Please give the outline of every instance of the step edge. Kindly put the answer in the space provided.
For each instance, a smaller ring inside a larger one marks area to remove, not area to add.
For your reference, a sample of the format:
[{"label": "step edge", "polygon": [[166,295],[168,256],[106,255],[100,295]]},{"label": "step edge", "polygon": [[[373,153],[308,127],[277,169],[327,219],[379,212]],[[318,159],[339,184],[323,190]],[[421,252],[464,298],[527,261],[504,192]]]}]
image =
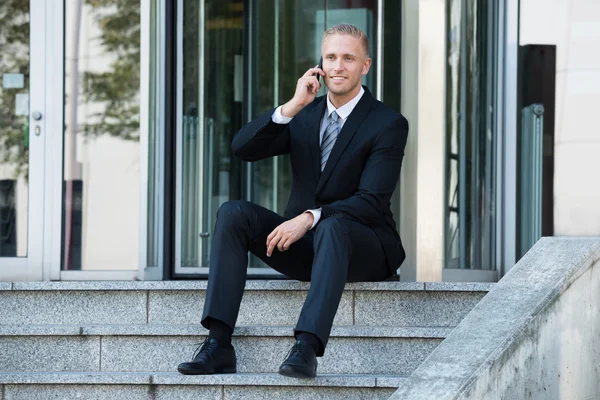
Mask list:
[{"label": "step edge", "polygon": [[[0,286],[0,291],[110,291],[191,291],[196,290],[205,291],[207,287],[207,281],[71,281],[55,282],[3,282]],[[444,282],[396,282],[385,281],[383,282],[359,282],[346,284],[345,291],[432,291],[487,292],[492,288],[495,283],[475,282],[462,282],[458,283]],[[307,282],[272,280],[247,281],[245,288],[248,291],[307,291],[311,285]]]},{"label": "step edge", "polygon": [[[163,373],[99,372],[38,372],[32,373],[22,372],[20,373],[0,373],[0,385],[13,385],[36,384],[59,385],[79,384],[96,385],[106,384],[111,385],[165,385],[220,386],[260,386],[271,387],[294,386],[323,387],[390,388],[399,387],[396,385],[408,376],[389,376],[373,374],[321,374],[315,379],[297,379],[285,377],[275,373],[242,373],[222,375],[188,376],[167,372]],[[381,385],[377,386],[379,379]]]},{"label": "step edge", "polygon": [[[147,325],[14,325],[0,325],[0,337],[41,336],[162,336],[206,336],[208,331],[200,325],[170,325],[151,324]],[[430,327],[414,326],[368,326],[351,325],[347,326],[333,326],[330,336],[336,338],[409,338],[444,339],[455,327],[434,326]],[[241,337],[293,337],[294,326],[251,325],[253,326],[238,326],[234,332],[234,338]]]}]

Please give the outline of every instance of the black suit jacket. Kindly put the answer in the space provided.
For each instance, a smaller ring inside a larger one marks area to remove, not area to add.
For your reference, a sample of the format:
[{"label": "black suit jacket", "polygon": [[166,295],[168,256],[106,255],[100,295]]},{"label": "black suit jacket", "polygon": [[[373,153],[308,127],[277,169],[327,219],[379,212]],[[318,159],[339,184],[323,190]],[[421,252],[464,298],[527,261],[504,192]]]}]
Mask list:
[{"label": "black suit jacket", "polygon": [[245,161],[255,161],[277,155],[290,154],[293,178],[291,192],[284,217],[292,218],[309,209],[322,208],[321,221],[327,218],[347,218],[371,227],[381,241],[390,271],[395,271],[406,257],[390,208],[390,199],[398,181],[408,133],[408,122],[403,116],[375,99],[365,86],[365,92],[343,125],[323,172],[320,171],[320,127],[327,105],[326,96],[318,97],[293,118],[289,124],[275,124],[271,118],[274,110],[268,111],[242,128],[234,138],[232,144],[233,153]]}]

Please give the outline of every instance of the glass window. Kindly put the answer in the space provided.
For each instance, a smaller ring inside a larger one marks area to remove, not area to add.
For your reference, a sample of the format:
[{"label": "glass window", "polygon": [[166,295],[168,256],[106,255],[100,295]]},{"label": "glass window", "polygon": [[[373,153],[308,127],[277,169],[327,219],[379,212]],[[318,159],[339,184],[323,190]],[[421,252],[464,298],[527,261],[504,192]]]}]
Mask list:
[{"label": "glass window", "polygon": [[231,144],[233,137],[243,125],[244,23],[244,3],[240,1],[207,0],[201,1],[184,0],[183,5],[183,45],[182,86],[181,167],[180,197],[181,267],[197,267],[208,266],[211,233],[219,206],[227,200],[242,198],[242,172],[241,161],[232,155]]},{"label": "glass window", "polygon": [[29,102],[30,74],[30,1],[11,1],[0,4],[0,157],[0,257],[27,257],[28,242],[29,172]]},{"label": "glass window", "polygon": [[108,269],[133,270],[138,269],[139,217],[139,162],[140,8],[139,0],[119,0],[103,1],[90,0],[85,1],[65,2],[65,27],[66,31],[65,66],[64,196],[63,221],[63,270],[104,270]]},{"label": "glass window", "polygon": [[493,126],[495,67],[497,50],[495,41],[496,1],[478,0],[447,0],[447,28],[446,101],[446,158],[445,267],[450,268],[495,269],[495,235],[496,213],[495,172],[497,135]]}]

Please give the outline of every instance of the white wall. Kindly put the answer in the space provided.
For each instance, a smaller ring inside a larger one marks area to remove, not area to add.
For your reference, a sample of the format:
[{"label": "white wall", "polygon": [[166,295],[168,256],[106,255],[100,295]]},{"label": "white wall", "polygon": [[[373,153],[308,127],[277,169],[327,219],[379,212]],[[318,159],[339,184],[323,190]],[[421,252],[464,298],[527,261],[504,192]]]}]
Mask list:
[{"label": "white wall", "polygon": [[139,234],[138,218],[139,200],[139,142],[128,142],[109,136],[102,136],[87,143],[84,147],[82,167],[84,183],[82,265],[82,270],[133,270],[138,268]]},{"label": "white wall", "polygon": [[556,90],[554,204],[555,235],[600,235],[600,30],[600,0],[521,0],[520,27],[520,44],[552,44],[557,46],[557,67]]}]

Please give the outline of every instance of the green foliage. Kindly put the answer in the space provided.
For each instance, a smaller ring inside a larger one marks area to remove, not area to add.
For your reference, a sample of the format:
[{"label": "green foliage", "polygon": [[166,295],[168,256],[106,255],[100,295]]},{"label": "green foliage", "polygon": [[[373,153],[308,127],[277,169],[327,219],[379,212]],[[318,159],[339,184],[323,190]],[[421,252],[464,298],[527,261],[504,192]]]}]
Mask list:
[{"label": "green foliage", "polygon": [[[140,45],[140,0],[86,0],[85,4],[92,8],[94,17],[101,31],[98,38],[103,55],[112,59],[109,70],[101,73],[87,72],[82,73],[80,104],[102,104],[102,111],[86,116],[86,123],[79,124],[79,131],[89,136],[95,136],[107,134],[127,140],[139,140],[139,125]],[[15,178],[22,176],[27,180],[29,152],[28,145],[25,139],[28,121],[28,117],[15,115],[15,94],[29,92],[29,47],[30,43],[29,0],[0,0],[0,74],[9,73],[19,73],[25,76],[25,87],[21,89],[0,89],[0,164],[14,166]],[[67,8],[73,4],[66,1]]]},{"label": "green foliage", "polygon": [[7,73],[18,73],[24,75],[24,88],[7,89],[0,87],[0,165],[9,165],[14,167],[13,174],[15,179],[23,175],[27,180],[28,172],[28,161],[29,153],[25,138],[28,120],[27,116],[15,115],[16,94],[21,93],[28,93],[29,87],[29,0],[1,0],[0,5],[0,75]]},{"label": "green foliage", "polygon": [[102,32],[99,39],[105,55],[114,58],[109,72],[84,72],[83,77],[83,95],[79,102],[84,103],[102,103],[105,107],[103,111],[86,116],[90,122],[81,125],[80,129],[84,134],[94,136],[106,134],[128,140],[139,140],[139,96],[140,74],[140,0],[86,0],[86,3],[94,9],[94,16]]}]

